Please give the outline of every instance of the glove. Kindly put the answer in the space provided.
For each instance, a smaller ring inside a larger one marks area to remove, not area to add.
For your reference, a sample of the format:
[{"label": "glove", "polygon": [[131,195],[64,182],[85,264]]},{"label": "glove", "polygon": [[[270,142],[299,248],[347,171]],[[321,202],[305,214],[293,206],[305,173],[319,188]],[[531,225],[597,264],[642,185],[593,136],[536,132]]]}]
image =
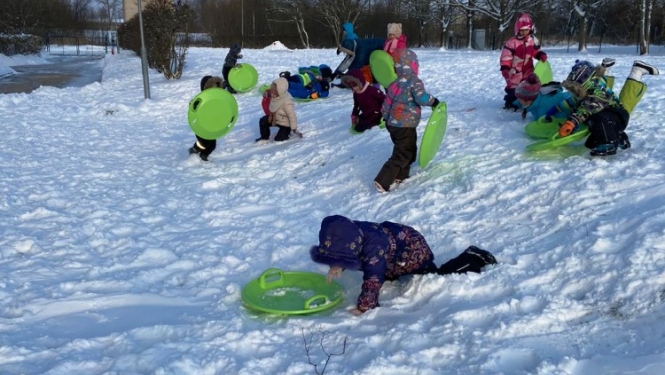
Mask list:
[{"label": "glove", "polygon": [[432,108],[436,108],[440,103],[440,101],[436,98],[434,98],[434,100],[431,106]]},{"label": "glove", "polygon": [[542,51],[541,51],[537,53],[535,57],[540,61],[544,63],[547,61],[547,57],[548,57],[546,53]]},{"label": "glove", "polygon": [[296,129],[294,129],[293,128],[292,133],[299,138],[303,138],[303,134]]},{"label": "glove", "polygon": [[547,115],[545,115],[542,121],[544,123],[551,123],[553,119],[551,116]]},{"label": "glove", "polygon": [[235,68],[241,68],[242,66],[242,64],[241,63],[237,63],[235,66]]},{"label": "glove", "polygon": [[354,125],[356,125],[358,121],[358,116],[351,115],[351,123]]},{"label": "glove", "polygon": [[507,81],[509,78],[509,72],[510,68],[506,66],[502,66],[501,69],[501,73],[505,80]]},{"label": "glove", "polygon": [[569,136],[572,132],[576,130],[576,124],[569,120],[567,121],[566,121],[560,126],[559,130],[559,134],[561,137],[565,137]]}]

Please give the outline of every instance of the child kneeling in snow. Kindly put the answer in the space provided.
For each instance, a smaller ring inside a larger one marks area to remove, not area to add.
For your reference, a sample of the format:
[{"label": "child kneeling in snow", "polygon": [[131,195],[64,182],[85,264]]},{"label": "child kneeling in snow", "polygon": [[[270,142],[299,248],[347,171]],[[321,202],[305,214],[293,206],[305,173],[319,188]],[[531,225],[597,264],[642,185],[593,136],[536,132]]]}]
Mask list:
[{"label": "child kneeling in snow", "polygon": [[[302,138],[302,134],[297,130],[297,119],[295,111],[295,106],[292,97],[288,92],[288,81],[284,78],[279,78],[272,82],[270,89],[266,92],[269,96],[268,109],[267,113],[259,120],[260,134],[260,138],[255,139],[257,143],[268,143],[270,136],[270,127],[275,126],[279,129],[273,141],[279,142],[288,140],[292,131],[297,136]],[[265,103],[268,96],[264,96],[263,102]]]},{"label": "child kneeling in snow", "polygon": [[385,94],[379,89],[366,82],[362,72],[358,69],[352,69],[349,74],[342,77],[342,83],[347,87],[353,90],[353,107],[351,117],[352,129],[357,132],[362,132],[380,124],[382,118],[381,109],[383,103],[385,99]]},{"label": "child kneeling in snow", "polygon": [[349,312],[355,315],[359,315],[371,309],[379,307],[379,292],[384,282],[396,280],[401,276],[434,273],[441,275],[471,272],[479,273],[485,265],[497,263],[495,257],[490,253],[473,246],[466,249],[462,254],[439,267],[435,266],[433,253],[422,235],[412,227],[387,221],[380,223],[361,221],[353,221],[343,216],[335,215],[323,219],[319,233],[319,245],[311,247],[310,256],[314,262],[329,265],[328,282],[334,277],[340,277],[344,269],[363,271],[363,282],[356,307]]}]

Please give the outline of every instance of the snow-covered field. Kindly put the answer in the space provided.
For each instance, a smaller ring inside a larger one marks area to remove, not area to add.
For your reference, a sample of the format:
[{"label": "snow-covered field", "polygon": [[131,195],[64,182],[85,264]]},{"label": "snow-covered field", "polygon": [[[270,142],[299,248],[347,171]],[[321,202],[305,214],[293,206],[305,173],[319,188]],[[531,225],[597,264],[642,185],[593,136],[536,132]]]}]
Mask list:
[{"label": "snow-covered field", "polygon": [[[0,374],[197,374],[318,374],[332,352],[324,374],[500,374],[513,375],[664,374],[665,365],[665,76],[645,77],[650,89],[633,115],[628,130],[634,148],[607,159],[592,159],[580,144],[534,155],[525,152],[527,139],[520,114],[502,111],[503,81],[498,71],[498,52],[418,50],[425,87],[449,105],[448,133],[437,157],[425,170],[413,169],[412,177],[390,194],[378,194],[371,182],[393,148],[387,132],[376,128],[360,136],[349,133],[351,92],[335,88],[328,99],[296,104],[303,140],[265,146],[254,145],[261,111],[258,92],[237,95],[241,115],[233,131],[220,141],[208,164],[186,154],[194,139],[186,118],[188,101],[198,93],[202,75],[219,75],[227,49],[192,48],[181,80],[167,81],[157,72],[150,72],[151,100],[144,100],[140,59],[127,51],[103,58],[103,81],[80,88],[58,89],[44,86],[30,94],[0,94],[1,141],[0,162]],[[473,244],[493,252],[500,263],[482,274],[412,277],[383,285],[380,308],[356,318],[348,313],[360,291],[361,273],[345,272],[340,282],[346,290],[344,303],[328,314],[286,318],[257,314],[242,307],[240,292],[244,285],[270,267],[324,273],[327,269],[310,261],[307,248],[316,243],[320,220],[333,213],[368,221],[390,220],[414,226],[426,236],[439,264]],[[258,69],[261,83],[271,81],[281,71],[325,63],[335,67],[342,59],[332,50],[282,50],[243,50],[244,60]],[[615,47],[581,53],[546,48],[558,79],[563,79],[575,59],[617,58],[613,72],[619,90],[635,58],[635,47]],[[665,70],[664,47],[655,47],[645,60]],[[431,110],[425,107],[420,136]],[[304,339],[313,339],[307,356]]]}]

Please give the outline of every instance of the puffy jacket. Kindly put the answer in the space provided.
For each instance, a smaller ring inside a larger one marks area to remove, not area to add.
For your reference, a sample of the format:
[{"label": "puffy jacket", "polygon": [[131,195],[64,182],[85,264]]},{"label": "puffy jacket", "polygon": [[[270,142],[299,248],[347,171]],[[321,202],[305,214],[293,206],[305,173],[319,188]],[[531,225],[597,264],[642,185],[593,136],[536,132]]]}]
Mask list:
[{"label": "puffy jacket", "polygon": [[[514,27],[515,35],[507,41],[502,50],[500,57],[500,70],[508,70],[508,76],[506,83],[506,87],[512,89],[516,88],[518,84],[531,74],[534,70],[534,66],[533,59],[540,50],[540,42],[533,34],[533,22],[528,14],[523,14],[517,20]],[[530,28],[530,34],[523,38],[519,34],[519,28]]]},{"label": "puffy jacket", "polygon": [[382,107],[382,114],[386,121],[386,125],[398,127],[417,127],[420,121],[421,115],[421,106],[433,104],[435,97],[426,92],[423,82],[417,77],[418,71],[418,63],[417,56],[413,51],[406,49],[399,49],[394,52],[395,70],[398,78],[386,88],[386,98]]},{"label": "puffy jacket", "polygon": [[363,282],[357,304],[358,310],[365,311],[377,307],[380,289],[385,281],[393,280],[405,275],[431,272],[436,269],[433,253],[422,235],[414,228],[404,225],[387,221],[380,223],[361,221],[353,221],[343,216],[336,215],[323,218],[319,235],[319,246],[313,247],[310,251],[311,258],[316,262],[363,272]]}]

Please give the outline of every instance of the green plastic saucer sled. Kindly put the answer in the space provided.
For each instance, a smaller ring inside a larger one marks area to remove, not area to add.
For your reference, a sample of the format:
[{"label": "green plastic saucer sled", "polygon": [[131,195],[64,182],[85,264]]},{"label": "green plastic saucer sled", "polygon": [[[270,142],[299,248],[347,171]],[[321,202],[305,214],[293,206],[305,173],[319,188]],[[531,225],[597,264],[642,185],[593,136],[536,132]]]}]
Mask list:
[{"label": "green plastic saucer sled", "polygon": [[387,87],[398,78],[394,68],[394,61],[391,55],[382,50],[374,50],[370,56],[370,69],[375,80],[383,87]]},{"label": "green plastic saucer sled", "polygon": [[[350,132],[354,135],[363,134],[363,132],[359,132],[354,129],[354,125],[352,123],[350,127]],[[386,125],[384,119],[382,118],[378,126],[381,129],[385,129],[386,127]]]},{"label": "green plastic saucer sled", "polygon": [[201,92],[190,101],[187,115],[189,126],[196,135],[204,139],[213,140],[217,139],[227,134],[235,125],[238,115],[238,106],[235,97],[226,90],[219,88],[210,88]]},{"label": "green plastic saucer sled", "polygon": [[545,84],[553,81],[553,76],[551,66],[549,61],[543,62],[539,61],[534,68],[534,73],[538,76],[541,83]]},{"label": "green plastic saucer sled", "polygon": [[296,315],[309,314],[331,309],[343,300],[344,289],[335,281],[327,282],[326,276],[319,274],[307,272],[285,272],[276,268],[270,268],[262,273],[259,277],[246,284],[242,290],[242,301],[249,309],[270,313],[286,315]]},{"label": "green plastic saucer sled", "polygon": [[260,85],[259,89],[259,93],[263,94],[265,91],[270,89],[271,85],[271,83],[266,83],[261,85]]},{"label": "green plastic saucer sled", "polygon": [[436,154],[443,140],[447,126],[447,106],[445,102],[441,102],[433,111],[429,119],[423,136],[421,142],[418,158],[418,163],[420,168],[423,169],[429,164]]},{"label": "green plastic saucer sled", "polygon": [[582,123],[577,131],[566,137],[561,137],[558,133],[559,125],[565,121],[565,119],[557,118],[553,118],[551,122],[545,122],[545,116],[533,121],[526,125],[525,131],[530,137],[541,139],[540,141],[531,144],[527,146],[527,151],[538,151],[550,149],[558,147],[586,138],[589,133],[588,127]]},{"label": "green plastic saucer sled", "polygon": [[251,64],[243,63],[231,69],[228,75],[228,79],[230,86],[238,92],[242,93],[250,91],[257,85],[258,81],[258,73],[255,68]]}]

